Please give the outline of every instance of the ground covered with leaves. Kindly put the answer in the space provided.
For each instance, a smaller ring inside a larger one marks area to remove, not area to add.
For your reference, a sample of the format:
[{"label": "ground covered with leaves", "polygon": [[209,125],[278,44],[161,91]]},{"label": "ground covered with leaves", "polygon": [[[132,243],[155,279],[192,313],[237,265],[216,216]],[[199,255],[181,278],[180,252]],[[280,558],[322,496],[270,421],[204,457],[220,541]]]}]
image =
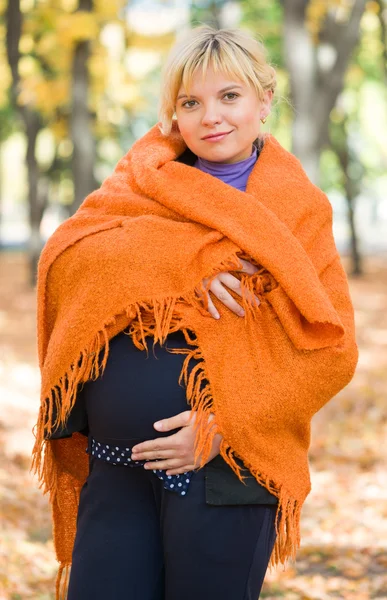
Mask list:
[{"label": "ground covered with leaves", "polygon": [[[285,598],[289,600],[326,600],[336,598],[350,600],[387,599],[387,414],[386,409],[387,375],[387,257],[366,261],[366,276],[349,282],[356,311],[357,332],[360,356],[357,372],[351,384],[316,415],[312,427],[312,440],[309,456],[312,484],[312,490],[303,507],[301,523],[302,544],[295,562],[267,573],[261,597],[270,600]],[[33,441],[32,428],[35,422],[39,400],[39,377],[36,349],[35,291],[28,287],[27,265],[24,256],[18,253],[2,253],[0,257],[0,507],[1,514],[0,557],[0,600],[52,600],[57,565],[53,550],[50,511],[47,498],[43,496],[29,470]]]}]

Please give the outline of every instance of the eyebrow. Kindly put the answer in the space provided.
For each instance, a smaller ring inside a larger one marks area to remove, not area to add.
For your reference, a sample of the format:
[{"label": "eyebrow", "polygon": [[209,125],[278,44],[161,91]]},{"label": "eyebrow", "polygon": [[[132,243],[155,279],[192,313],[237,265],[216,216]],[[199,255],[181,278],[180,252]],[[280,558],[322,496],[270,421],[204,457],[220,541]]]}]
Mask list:
[{"label": "eyebrow", "polygon": [[[242,88],[242,86],[237,84],[231,84],[233,85],[226,86],[226,87],[221,89],[218,93],[222,93],[231,89],[240,88]],[[197,98],[196,96],[192,95],[188,96],[185,94],[180,94],[177,98],[177,100],[184,98],[189,98],[187,97],[193,98]]]}]

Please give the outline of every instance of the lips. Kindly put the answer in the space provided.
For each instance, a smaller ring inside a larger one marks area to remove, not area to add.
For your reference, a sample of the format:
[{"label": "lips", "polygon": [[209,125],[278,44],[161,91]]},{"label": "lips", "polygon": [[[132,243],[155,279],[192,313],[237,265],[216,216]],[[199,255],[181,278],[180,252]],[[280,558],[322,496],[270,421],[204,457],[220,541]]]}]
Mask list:
[{"label": "lips", "polygon": [[230,131],[226,132],[220,132],[215,134],[211,134],[201,139],[203,140],[214,140],[222,138],[232,132]]}]

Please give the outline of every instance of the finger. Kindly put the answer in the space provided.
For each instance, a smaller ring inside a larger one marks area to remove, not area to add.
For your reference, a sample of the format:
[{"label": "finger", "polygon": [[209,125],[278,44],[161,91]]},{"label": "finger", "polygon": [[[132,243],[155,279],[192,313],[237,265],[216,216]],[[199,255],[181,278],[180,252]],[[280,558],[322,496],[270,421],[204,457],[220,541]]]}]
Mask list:
[{"label": "finger", "polygon": [[144,466],[144,470],[150,470],[154,469],[159,470],[165,470],[175,468],[179,468],[185,464],[186,459],[184,460],[178,458],[174,458],[176,459],[171,458],[166,460],[154,461],[147,462]]},{"label": "finger", "polygon": [[239,316],[243,317],[245,313],[243,309],[227,290],[223,287],[222,283],[218,280],[214,280],[212,283],[210,288],[213,294],[227,307],[233,312]]},{"label": "finger", "polygon": [[161,452],[170,449],[173,442],[171,444],[171,439],[174,435],[163,438],[158,438],[153,440],[149,440],[136,445],[132,447],[132,455],[138,455],[144,452]]},{"label": "finger", "polygon": [[185,411],[174,416],[154,423],[154,427],[159,431],[169,431],[181,427],[187,426],[190,420],[191,415],[191,411]]},{"label": "finger", "polygon": [[195,467],[194,463],[190,465],[185,465],[179,468],[173,469],[169,469],[166,471],[166,475],[174,475],[186,473],[193,470]]},{"label": "finger", "polygon": [[[230,273],[223,273],[219,275],[219,280],[229,288],[242,297],[242,293],[241,284],[240,280]],[[256,305],[259,306],[261,302],[257,296],[253,295]],[[252,296],[250,292],[247,292],[248,299],[250,300]]]},{"label": "finger", "polygon": [[239,259],[242,264],[243,264],[243,268],[238,270],[249,274],[253,274],[259,270],[258,267],[257,267],[248,261],[243,259]]},{"label": "finger", "polygon": [[221,318],[220,317],[219,313],[216,308],[209,294],[208,295],[208,310],[213,317],[217,319]]},{"label": "finger", "polygon": [[236,277],[230,273],[223,273],[219,274],[219,279],[221,283],[225,285],[240,295],[241,295],[241,281]]},{"label": "finger", "polygon": [[131,455],[132,460],[145,460],[162,459],[173,458],[176,454],[176,450],[172,448],[168,448],[170,449],[163,450],[143,452],[136,452]]},{"label": "finger", "polygon": [[[199,290],[195,289],[195,292],[197,295],[202,301],[205,308],[215,319],[219,319],[221,317],[220,316],[209,295],[208,291],[203,292]],[[203,279],[203,285],[206,286],[208,281],[208,279]]]}]

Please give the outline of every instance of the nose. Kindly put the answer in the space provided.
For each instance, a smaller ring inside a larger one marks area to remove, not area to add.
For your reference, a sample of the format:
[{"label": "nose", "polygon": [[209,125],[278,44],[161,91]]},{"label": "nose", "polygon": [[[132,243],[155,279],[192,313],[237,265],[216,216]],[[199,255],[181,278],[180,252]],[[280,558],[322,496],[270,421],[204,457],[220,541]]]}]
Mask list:
[{"label": "nose", "polygon": [[212,105],[205,108],[204,111],[202,118],[202,125],[205,126],[213,126],[213,125],[221,123],[223,119],[222,116],[218,110],[216,105]]}]

